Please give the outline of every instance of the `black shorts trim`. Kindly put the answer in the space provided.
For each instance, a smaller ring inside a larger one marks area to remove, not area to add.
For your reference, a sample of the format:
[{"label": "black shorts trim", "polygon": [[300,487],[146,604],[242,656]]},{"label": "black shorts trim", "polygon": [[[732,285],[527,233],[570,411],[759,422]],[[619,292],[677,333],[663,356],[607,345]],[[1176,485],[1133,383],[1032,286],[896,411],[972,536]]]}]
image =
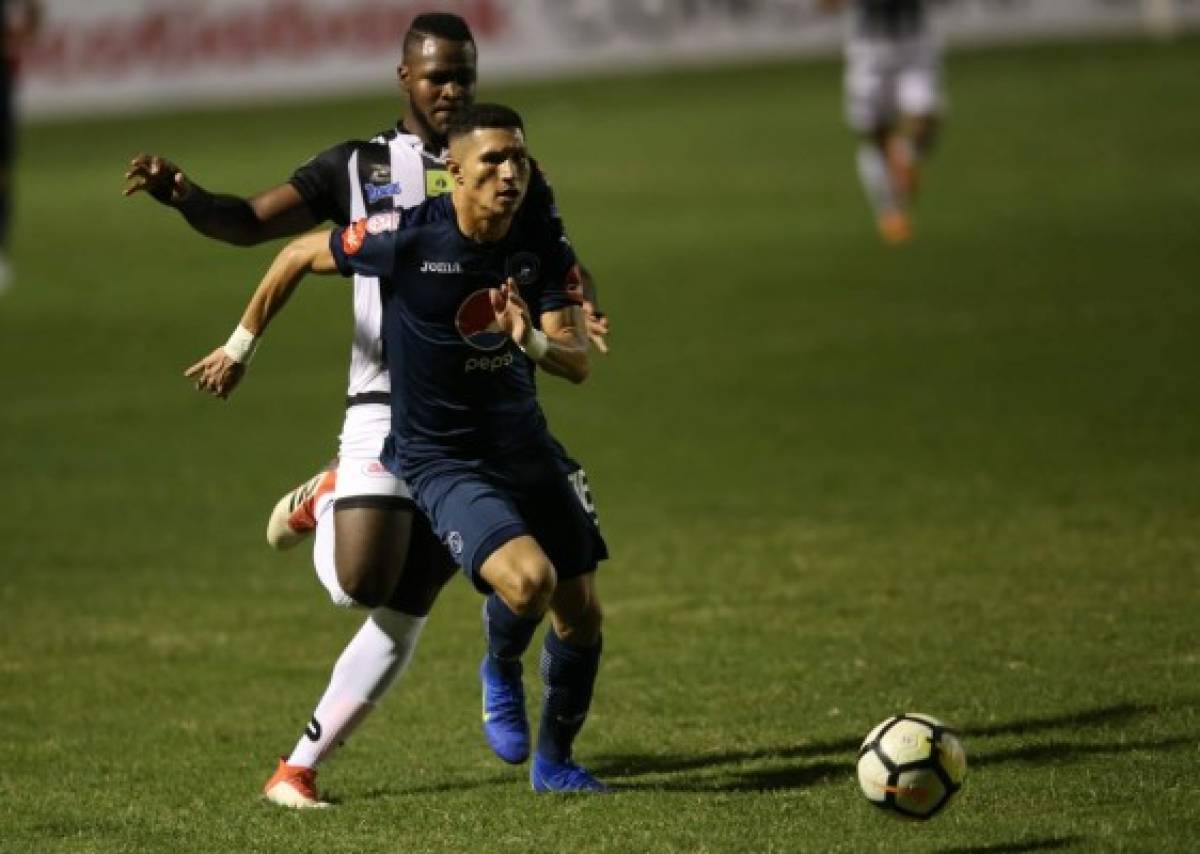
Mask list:
[{"label": "black shorts trim", "polygon": [[356,496],[347,496],[335,499],[334,506],[335,511],[346,509],[367,508],[416,511],[415,501],[409,497],[384,495],[358,495]]},{"label": "black shorts trim", "polygon": [[360,405],[369,404],[378,404],[390,406],[391,400],[390,392],[372,391],[346,397],[346,407],[349,408]]}]

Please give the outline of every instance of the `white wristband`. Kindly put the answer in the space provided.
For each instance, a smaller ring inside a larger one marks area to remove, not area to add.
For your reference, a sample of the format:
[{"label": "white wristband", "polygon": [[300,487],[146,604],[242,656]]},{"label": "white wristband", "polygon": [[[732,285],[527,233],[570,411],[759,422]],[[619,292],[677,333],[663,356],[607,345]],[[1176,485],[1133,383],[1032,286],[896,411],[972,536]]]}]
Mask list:
[{"label": "white wristband", "polygon": [[223,347],[227,355],[234,361],[244,365],[249,364],[257,348],[259,338],[239,324]]},{"label": "white wristband", "polygon": [[519,345],[522,351],[534,362],[539,362],[546,354],[549,348],[549,340],[547,336],[543,331],[536,329],[532,329],[526,337],[525,343]]}]

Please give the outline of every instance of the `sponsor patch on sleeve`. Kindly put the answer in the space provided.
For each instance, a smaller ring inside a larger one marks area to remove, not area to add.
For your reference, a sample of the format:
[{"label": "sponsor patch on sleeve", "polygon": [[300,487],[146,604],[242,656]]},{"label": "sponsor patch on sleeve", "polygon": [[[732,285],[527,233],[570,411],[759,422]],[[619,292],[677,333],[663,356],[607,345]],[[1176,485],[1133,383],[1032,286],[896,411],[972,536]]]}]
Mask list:
[{"label": "sponsor patch on sleeve", "polygon": [[369,217],[366,221],[366,227],[367,233],[374,235],[397,230],[400,224],[400,213],[396,211],[376,214]]},{"label": "sponsor patch on sleeve", "polygon": [[348,225],[343,231],[341,238],[343,252],[348,256],[355,255],[362,249],[368,224],[367,219],[360,219]]},{"label": "sponsor patch on sleeve", "polygon": [[442,169],[430,169],[425,173],[426,183],[426,197],[433,197],[448,193],[452,188],[451,177],[449,171]]}]

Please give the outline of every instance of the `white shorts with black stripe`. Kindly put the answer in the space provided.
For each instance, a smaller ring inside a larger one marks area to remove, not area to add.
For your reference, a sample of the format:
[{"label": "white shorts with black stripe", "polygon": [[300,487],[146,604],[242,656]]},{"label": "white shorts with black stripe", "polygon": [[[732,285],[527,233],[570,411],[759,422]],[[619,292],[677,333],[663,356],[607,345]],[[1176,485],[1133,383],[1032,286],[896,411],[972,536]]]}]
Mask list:
[{"label": "white shorts with black stripe", "polygon": [[861,133],[869,133],[889,126],[902,116],[926,116],[938,113],[943,108],[940,50],[933,36],[925,33],[908,37],[897,38],[854,36],[847,42],[845,76],[846,116],[851,127]]}]

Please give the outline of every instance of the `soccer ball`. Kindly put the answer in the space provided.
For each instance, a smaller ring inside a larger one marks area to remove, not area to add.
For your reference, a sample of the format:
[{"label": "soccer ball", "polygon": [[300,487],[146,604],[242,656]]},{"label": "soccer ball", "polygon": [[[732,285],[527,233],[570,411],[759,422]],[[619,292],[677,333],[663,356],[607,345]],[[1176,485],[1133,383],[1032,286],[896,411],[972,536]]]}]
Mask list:
[{"label": "soccer ball", "polygon": [[956,732],[937,719],[923,714],[907,713],[888,718],[871,730],[860,747],[857,765],[858,780],[863,793],[870,802],[884,810],[910,819],[927,820],[945,808],[961,788],[967,769],[965,750]]}]

